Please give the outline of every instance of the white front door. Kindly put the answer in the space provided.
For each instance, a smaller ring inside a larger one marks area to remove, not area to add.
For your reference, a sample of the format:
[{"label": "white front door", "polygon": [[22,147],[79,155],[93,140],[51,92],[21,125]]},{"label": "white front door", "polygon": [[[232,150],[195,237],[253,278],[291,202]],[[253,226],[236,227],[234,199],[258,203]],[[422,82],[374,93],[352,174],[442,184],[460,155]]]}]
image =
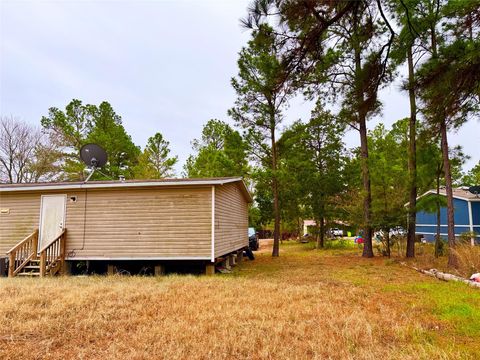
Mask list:
[{"label": "white front door", "polygon": [[46,245],[53,241],[56,237],[60,235],[64,228],[65,222],[66,200],[66,195],[42,195],[41,198],[40,221],[39,228],[38,251]]}]

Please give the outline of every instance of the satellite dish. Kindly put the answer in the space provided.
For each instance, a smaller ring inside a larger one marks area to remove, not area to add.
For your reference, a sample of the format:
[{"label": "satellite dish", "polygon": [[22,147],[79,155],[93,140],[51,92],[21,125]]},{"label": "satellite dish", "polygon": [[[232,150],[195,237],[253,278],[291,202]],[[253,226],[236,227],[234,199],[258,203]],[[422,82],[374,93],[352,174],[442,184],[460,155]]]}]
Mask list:
[{"label": "satellite dish", "polygon": [[107,154],[103,148],[96,144],[87,144],[81,147],[80,153],[80,157],[85,164],[90,167],[97,168],[102,167],[106,164],[107,160]]},{"label": "satellite dish", "polygon": [[107,160],[107,155],[104,149],[99,146],[100,145],[94,144],[85,144],[80,150],[80,157],[85,164],[92,169],[92,170],[86,179],[84,183],[88,182],[91,177],[95,172],[96,169],[102,167],[106,164]]},{"label": "satellite dish", "polygon": [[468,189],[472,194],[479,195],[480,193],[480,186],[472,186]]}]

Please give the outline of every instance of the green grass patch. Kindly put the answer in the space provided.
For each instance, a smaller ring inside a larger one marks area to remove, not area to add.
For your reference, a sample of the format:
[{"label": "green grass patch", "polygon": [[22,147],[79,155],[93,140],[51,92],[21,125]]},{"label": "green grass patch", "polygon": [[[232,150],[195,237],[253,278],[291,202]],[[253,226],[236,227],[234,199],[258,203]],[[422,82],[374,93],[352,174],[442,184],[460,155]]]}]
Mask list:
[{"label": "green grass patch", "polygon": [[382,287],[382,291],[395,293],[396,292],[407,293],[412,301],[428,308],[433,316],[438,319],[447,323],[449,327],[455,334],[460,335],[476,337],[480,336],[480,291],[470,288],[466,284],[452,282],[446,283],[439,281],[408,284],[389,284]]},{"label": "green grass patch", "polygon": [[330,239],[325,241],[325,249],[340,249],[344,250],[351,249],[359,249],[358,244],[355,244],[353,240],[344,238],[340,238],[336,239]]}]

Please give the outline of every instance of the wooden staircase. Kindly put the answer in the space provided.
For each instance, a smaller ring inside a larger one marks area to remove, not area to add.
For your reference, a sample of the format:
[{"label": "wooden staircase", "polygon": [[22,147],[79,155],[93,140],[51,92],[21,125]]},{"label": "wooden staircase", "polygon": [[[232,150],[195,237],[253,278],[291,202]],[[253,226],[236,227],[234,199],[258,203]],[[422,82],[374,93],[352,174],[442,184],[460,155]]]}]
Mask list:
[{"label": "wooden staircase", "polygon": [[31,259],[28,264],[21,269],[21,271],[16,274],[16,276],[33,277],[40,276],[40,259]]},{"label": "wooden staircase", "polygon": [[9,258],[9,264],[8,277],[18,276],[27,277],[37,277],[52,276],[64,272],[65,268],[65,256],[66,234],[65,228],[60,235],[37,252],[38,242],[38,228],[32,233],[12,248],[7,254]]}]

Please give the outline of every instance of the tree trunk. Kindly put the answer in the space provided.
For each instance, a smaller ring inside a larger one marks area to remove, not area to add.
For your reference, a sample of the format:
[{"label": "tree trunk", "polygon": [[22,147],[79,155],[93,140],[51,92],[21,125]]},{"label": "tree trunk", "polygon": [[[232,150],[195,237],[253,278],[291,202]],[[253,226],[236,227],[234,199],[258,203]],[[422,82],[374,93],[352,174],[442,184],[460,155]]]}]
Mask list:
[{"label": "tree trunk", "polygon": [[[441,216],[439,199],[440,189],[440,183],[441,165],[439,165],[437,171],[437,228],[437,232],[435,248],[436,254],[438,257],[439,253],[439,249],[441,238]],[[438,54],[437,53],[437,42],[435,26],[434,25],[430,27],[430,35],[432,54],[432,58],[437,58]],[[446,137],[446,127],[445,120],[442,120],[442,124],[445,129],[445,142],[447,153],[447,159],[448,157],[448,145]],[[443,154],[443,143],[444,137],[442,133],[442,125],[440,129],[441,135],[441,144],[442,156]]]},{"label": "tree trunk", "polygon": [[325,229],[325,218],[322,216],[320,219],[320,226],[319,243],[321,248],[324,248]]},{"label": "tree trunk", "polygon": [[409,95],[410,109],[409,132],[409,156],[408,160],[409,180],[409,185],[410,189],[409,196],[408,218],[407,241],[406,257],[415,257],[415,241],[416,219],[417,178],[416,159],[416,110],[417,112],[414,84],[414,68],[412,51],[412,47],[410,45],[407,50],[408,58],[409,82]]},{"label": "tree trunk", "polygon": [[300,241],[302,237],[303,233],[302,232],[303,228],[302,226],[302,222],[301,218],[297,218],[297,240]]},{"label": "tree trunk", "polygon": [[274,200],[274,237],[272,255],[274,257],[279,257],[279,249],[280,227],[280,223],[279,200],[278,186],[277,175],[277,153],[275,135],[275,127],[273,126],[271,127],[272,165],[272,189]]},{"label": "tree trunk", "polygon": [[457,260],[452,250],[454,249],[456,244],[455,237],[454,211],[453,196],[452,183],[451,170],[449,156],[447,134],[447,129],[446,122],[443,118],[440,124],[441,140],[441,146],[443,158],[443,163],[445,178],[446,189],[447,205],[447,217],[448,235],[449,253],[448,264],[453,267],[457,267]]},{"label": "tree trunk", "polygon": [[[371,186],[368,159],[368,147],[367,128],[366,124],[367,118],[367,114],[363,108],[365,100],[362,86],[356,85],[355,94],[356,92],[356,101],[359,130],[360,135],[361,159],[361,164],[364,195],[363,203],[364,213],[364,238],[363,257],[373,257],[371,218]],[[355,61],[355,77],[357,82],[360,83],[362,74],[361,51],[358,47],[355,47],[354,53]],[[358,24],[356,18],[354,18],[354,27],[357,28]]]},{"label": "tree trunk", "polygon": [[391,257],[390,240],[390,228],[387,228],[385,229],[386,235],[385,234],[386,240],[386,253],[387,257]]},{"label": "tree trunk", "polygon": [[440,165],[437,170],[437,178],[436,191],[437,199],[436,197],[437,215],[437,225],[436,229],[435,248],[435,257],[439,257],[440,244],[441,238],[440,239],[441,227],[441,210],[439,198],[440,194]]},{"label": "tree trunk", "polygon": [[320,234],[319,227],[319,221],[317,219],[313,219],[315,220],[315,234],[316,248],[319,249],[320,247],[320,239],[319,232]]},{"label": "tree trunk", "polygon": [[372,235],[371,220],[371,186],[368,162],[368,153],[367,132],[365,116],[361,116],[359,125],[361,145],[361,161],[364,195],[363,207],[364,209],[364,240],[363,257],[373,257]]}]

